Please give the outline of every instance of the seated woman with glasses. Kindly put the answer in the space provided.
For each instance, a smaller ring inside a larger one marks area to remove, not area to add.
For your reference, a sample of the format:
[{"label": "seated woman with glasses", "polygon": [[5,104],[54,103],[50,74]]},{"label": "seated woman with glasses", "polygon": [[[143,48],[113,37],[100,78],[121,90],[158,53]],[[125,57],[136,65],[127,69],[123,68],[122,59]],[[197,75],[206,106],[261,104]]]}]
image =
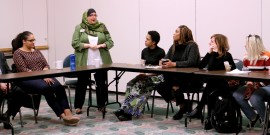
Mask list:
[{"label": "seated woman with glasses", "polygon": [[[24,80],[16,84],[27,93],[42,94],[45,98],[48,104],[53,110],[57,116],[57,117],[61,117],[66,125],[77,125],[80,120],[80,118],[73,116],[69,106],[65,89],[56,78],[44,78],[42,79]],[[42,54],[39,50],[34,49],[35,45],[35,37],[30,31],[25,31],[17,35],[17,36],[13,41],[13,47],[14,51],[13,58],[16,68],[17,72],[28,72],[45,70],[49,70],[49,66],[46,60]]]},{"label": "seated woman with glasses", "polygon": [[[263,82],[255,82],[247,81],[246,84],[233,93],[233,96],[237,102],[244,113],[250,121],[250,123],[246,126],[249,127],[254,127],[258,119],[264,120],[265,114],[265,105],[264,101],[266,101],[266,99],[270,97],[270,87],[269,83]],[[270,52],[266,50],[263,44],[261,37],[257,35],[250,35],[246,37],[246,45],[245,43],[246,54],[244,57],[243,61],[244,67],[246,67],[252,70],[253,69],[263,69],[268,66],[269,68],[270,64]],[[249,103],[248,101],[250,101],[250,105]]]},{"label": "seated woman with glasses", "polygon": [[[154,88],[159,82],[163,81],[163,75],[149,74],[142,73],[137,76],[127,83],[125,98],[121,106],[122,107],[115,112],[114,112],[118,119],[121,121],[131,120],[133,116],[138,117],[142,115],[143,113],[144,107]],[[154,31],[149,31],[147,35],[146,36],[145,44],[146,48],[143,49],[141,53],[141,59],[144,60],[146,65],[159,65],[159,61],[165,56],[165,51],[156,44],[158,44],[160,40],[160,36],[158,32]]]}]

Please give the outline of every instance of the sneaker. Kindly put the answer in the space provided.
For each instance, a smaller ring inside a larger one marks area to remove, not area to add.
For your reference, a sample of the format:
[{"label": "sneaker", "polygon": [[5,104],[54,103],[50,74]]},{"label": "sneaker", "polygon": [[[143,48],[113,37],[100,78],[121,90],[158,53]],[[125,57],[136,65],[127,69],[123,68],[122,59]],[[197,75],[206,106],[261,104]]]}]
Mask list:
[{"label": "sneaker", "polygon": [[179,120],[183,117],[183,113],[180,111],[179,111],[173,116],[173,120]]}]

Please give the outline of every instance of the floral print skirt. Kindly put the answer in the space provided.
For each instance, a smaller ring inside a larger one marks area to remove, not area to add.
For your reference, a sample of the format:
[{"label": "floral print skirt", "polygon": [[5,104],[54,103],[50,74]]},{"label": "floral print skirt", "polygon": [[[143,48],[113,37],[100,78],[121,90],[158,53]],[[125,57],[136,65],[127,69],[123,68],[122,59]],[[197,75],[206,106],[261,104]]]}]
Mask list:
[{"label": "floral print skirt", "polygon": [[121,109],[123,109],[125,113],[131,114],[132,115],[136,117],[138,117],[143,114],[144,107],[153,90],[157,84],[164,81],[164,79],[163,75],[145,76],[147,77],[142,78],[138,76],[135,77],[135,78],[128,82],[126,90],[124,102],[123,100],[122,104]]}]

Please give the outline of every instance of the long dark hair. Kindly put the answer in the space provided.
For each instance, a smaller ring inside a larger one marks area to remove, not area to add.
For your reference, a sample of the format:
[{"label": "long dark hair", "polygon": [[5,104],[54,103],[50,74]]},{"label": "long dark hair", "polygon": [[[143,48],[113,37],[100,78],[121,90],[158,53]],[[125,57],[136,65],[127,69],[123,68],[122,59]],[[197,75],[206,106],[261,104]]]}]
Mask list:
[{"label": "long dark hair", "polygon": [[32,35],[32,33],[28,31],[24,31],[24,32],[18,34],[15,39],[13,39],[11,43],[12,45],[12,53],[14,53],[17,49],[22,47],[23,46],[23,42],[21,41],[26,40],[27,40],[28,36],[31,35]]},{"label": "long dark hair", "polygon": [[[180,44],[185,44],[189,42],[194,42],[193,37],[192,31],[185,25],[181,25],[178,27],[180,30]],[[173,47],[172,50],[172,55],[174,55],[175,50],[175,46],[179,45],[178,41],[174,41]]]}]

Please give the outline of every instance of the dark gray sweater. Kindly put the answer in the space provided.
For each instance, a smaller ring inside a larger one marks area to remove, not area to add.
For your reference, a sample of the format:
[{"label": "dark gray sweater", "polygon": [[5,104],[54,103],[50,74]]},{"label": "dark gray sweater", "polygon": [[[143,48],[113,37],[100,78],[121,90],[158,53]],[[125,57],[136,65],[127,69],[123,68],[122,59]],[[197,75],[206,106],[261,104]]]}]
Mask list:
[{"label": "dark gray sweater", "polygon": [[172,52],[173,44],[170,48],[165,58],[169,59],[174,62],[176,62],[176,67],[180,67],[178,68],[185,67],[198,67],[198,66],[200,62],[200,55],[198,45],[194,42],[187,42],[189,43],[178,45],[176,45],[174,54],[172,54]]}]

